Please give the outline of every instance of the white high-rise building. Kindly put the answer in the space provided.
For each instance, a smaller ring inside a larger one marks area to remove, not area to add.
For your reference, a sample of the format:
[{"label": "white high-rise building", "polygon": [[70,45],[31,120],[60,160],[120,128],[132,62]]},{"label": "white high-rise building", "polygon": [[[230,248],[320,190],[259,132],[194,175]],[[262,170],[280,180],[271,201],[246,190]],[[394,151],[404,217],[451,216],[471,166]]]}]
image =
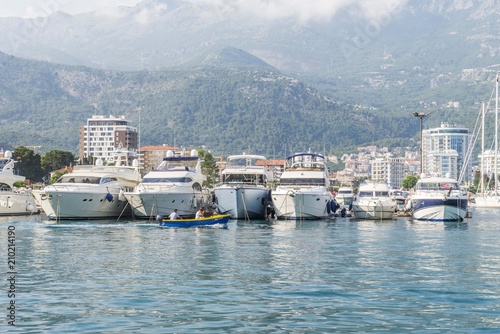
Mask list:
[{"label": "white high-rise building", "polygon": [[422,131],[422,155],[422,172],[429,176],[434,175],[446,176],[447,173],[453,178],[457,180],[463,168],[466,168],[463,182],[472,182],[472,171],[470,161],[465,163],[466,155],[472,144],[472,136],[467,128],[456,126],[452,126],[447,123],[442,123],[440,127]]},{"label": "white high-rise building", "polygon": [[109,161],[113,161],[113,157],[117,151],[126,152],[129,162],[137,156],[138,144],[138,133],[136,128],[129,125],[130,122],[126,120],[124,116],[115,117],[111,115],[108,117],[98,115],[94,115],[91,119],[87,119],[87,124],[80,127],[80,161],[88,157],[99,158]]},{"label": "white high-rise building", "polygon": [[408,170],[404,158],[383,157],[375,159],[370,162],[371,166],[371,180],[381,182],[385,182],[392,188],[401,188],[403,179],[405,178]]}]

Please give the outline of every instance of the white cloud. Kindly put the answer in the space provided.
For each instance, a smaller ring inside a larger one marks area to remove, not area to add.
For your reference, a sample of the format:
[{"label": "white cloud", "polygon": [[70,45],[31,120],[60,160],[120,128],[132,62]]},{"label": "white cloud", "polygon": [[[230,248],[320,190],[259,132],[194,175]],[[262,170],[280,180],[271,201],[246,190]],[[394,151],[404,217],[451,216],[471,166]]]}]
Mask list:
[{"label": "white cloud", "polygon": [[[408,2],[408,0],[183,0],[202,10],[202,15],[215,19],[223,19],[253,16],[257,18],[270,20],[287,18],[296,19],[302,22],[317,21],[327,21],[331,19],[342,9],[346,9],[360,16],[371,18],[379,16],[386,16],[388,12],[392,14]],[[117,6],[134,6],[142,1],[138,0],[87,0],[83,1],[71,0],[0,0],[0,16],[15,16],[26,17],[47,16],[58,10],[74,15],[81,13],[99,10],[99,14],[113,16],[118,15]],[[163,10],[167,3],[163,3],[152,8],[146,9],[137,16],[138,22],[147,22],[155,13]]]},{"label": "white cloud", "polygon": [[251,15],[268,20],[288,18],[295,18],[302,22],[315,21],[327,21],[333,18],[343,8],[354,10],[358,15],[371,18],[382,15],[383,17],[388,12],[393,14],[406,4],[408,0],[184,0],[204,10],[206,15],[214,15],[220,18],[232,17],[240,15],[245,16]]},{"label": "white cloud", "polygon": [[122,5],[125,6],[133,6],[140,2],[140,0],[73,0],[18,0],[14,1],[10,0],[0,0],[0,17],[10,16],[30,18],[34,17],[47,16],[57,11],[62,11],[73,15],[97,10],[103,8],[115,8]]},{"label": "white cloud", "polygon": [[158,17],[162,12],[166,11],[168,6],[165,4],[156,4],[152,7],[142,8],[139,12],[139,13],[135,15],[135,19],[138,23],[142,24],[146,24],[156,17]]}]

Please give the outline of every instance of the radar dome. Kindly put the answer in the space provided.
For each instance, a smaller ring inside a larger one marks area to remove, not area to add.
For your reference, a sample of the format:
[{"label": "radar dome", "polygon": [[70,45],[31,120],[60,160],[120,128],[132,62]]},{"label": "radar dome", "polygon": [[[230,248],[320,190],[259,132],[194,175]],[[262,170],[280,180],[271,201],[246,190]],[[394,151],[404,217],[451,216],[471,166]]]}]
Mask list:
[{"label": "radar dome", "polygon": [[191,150],[191,156],[193,157],[197,157],[198,155],[198,151],[196,149],[192,149],[194,150]]},{"label": "radar dome", "polygon": [[174,152],[172,150],[168,150],[166,153],[166,157],[169,158],[175,157],[174,156]]},{"label": "radar dome", "polygon": [[95,163],[96,166],[103,166],[103,160],[100,158],[98,158]]},{"label": "radar dome", "polygon": [[6,151],[5,151],[4,155],[5,157],[10,159],[11,157],[12,159],[12,152],[8,150]]}]

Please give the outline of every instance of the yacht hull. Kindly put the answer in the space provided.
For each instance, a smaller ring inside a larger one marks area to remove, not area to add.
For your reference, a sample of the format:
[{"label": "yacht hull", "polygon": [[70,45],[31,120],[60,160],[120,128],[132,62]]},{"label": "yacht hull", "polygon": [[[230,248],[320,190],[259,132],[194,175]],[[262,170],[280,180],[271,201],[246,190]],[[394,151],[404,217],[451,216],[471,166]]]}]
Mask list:
[{"label": "yacht hull", "polygon": [[500,208],[500,195],[487,195],[485,196],[479,196],[475,197],[474,202],[475,203],[470,206],[473,206],[479,208]]},{"label": "yacht hull", "polygon": [[0,194],[0,216],[18,216],[35,214],[39,211],[36,205],[35,199],[33,197],[30,192],[23,193],[8,192]]},{"label": "yacht hull", "polygon": [[38,203],[49,219],[53,220],[58,219],[98,219],[115,218],[123,216],[130,216],[131,210],[126,201],[118,199],[121,197],[119,191],[94,192],[76,191],[62,191],[45,189],[40,191],[34,190],[33,193]]},{"label": "yacht hull", "polygon": [[197,211],[200,207],[204,207],[207,212],[210,208],[211,200],[211,195],[207,192],[188,193],[176,192],[148,192],[134,192],[126,193],[125,196],[132,208],[133,216],[137,218],[147,218],[156,217],[157,215],[168,216],[174,209],[178,209],[179,215],[183,217],[194,217]]},{"label": "yacht hull", "polygon": [[222,186],[214,189],[217,206],[217,211],[220,213],[226,213],[230,214],[232,219],[266,219],[266,210],[269,203],[269,189],[262,187],[240,187]]},{"label": "yacht hull", "polygon": [[329,192],[320,192],[283,189],[279,188],[271,193],[275,213],[278,219],[292,220],[297,219],[320,219],[327,218],[333,213],[331,210],[331,204],[332,198]]},{"label": "yacht hull", "polygon": [[456,198],[446,198],[448,199],[438,198],[433,199],[427,198],[412,198],[413,212],[413,218],[426,221],[440,221],[444,222],[463,221],[467,212],[467,205],[468,199],[464,196]]},{"label": "yacht hull", "polygon": [[355,218],[360,219],[380,219],[384,220],[393,218],[394,213],[396,209],[396,205],[391,201],[369,200],[362,200],[364,201],[355,202],[352,207],[354,214]]}]

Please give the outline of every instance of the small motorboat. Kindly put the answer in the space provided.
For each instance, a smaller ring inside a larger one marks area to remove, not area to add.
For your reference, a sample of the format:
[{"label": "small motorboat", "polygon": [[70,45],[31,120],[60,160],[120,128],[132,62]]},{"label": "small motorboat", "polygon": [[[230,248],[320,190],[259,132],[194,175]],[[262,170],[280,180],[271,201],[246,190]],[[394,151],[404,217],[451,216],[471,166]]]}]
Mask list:
[{"label": "small motorboat", "polygon": [[161,227],[189,227],[202,226],[215,225],[219,224],[226,225],[230,218],[231,214],[218,214],[216,215],[210,216],[196,219],[196,218],[183,219],[171,220],[170,219],[161,217],[161,216],[157,217],[157,218]]}]

